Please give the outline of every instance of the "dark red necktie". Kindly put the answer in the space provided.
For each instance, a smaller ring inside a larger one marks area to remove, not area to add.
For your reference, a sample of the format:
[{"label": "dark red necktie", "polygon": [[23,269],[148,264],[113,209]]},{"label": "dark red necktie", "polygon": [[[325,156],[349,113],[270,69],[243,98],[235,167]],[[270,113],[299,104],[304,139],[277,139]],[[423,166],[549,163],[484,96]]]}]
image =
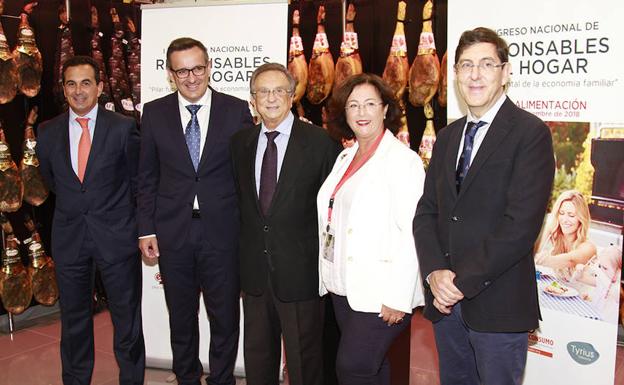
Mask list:
[{"label": "dark red necktie", "polygon": [[267,137],[267,145],[263,157],[260,180],[259,195],[259,202],[262,213],[266,216],[269,210],[276,186],[277,182],[277,147],[274,141],[279,132],[274,131],[264,133]]}]

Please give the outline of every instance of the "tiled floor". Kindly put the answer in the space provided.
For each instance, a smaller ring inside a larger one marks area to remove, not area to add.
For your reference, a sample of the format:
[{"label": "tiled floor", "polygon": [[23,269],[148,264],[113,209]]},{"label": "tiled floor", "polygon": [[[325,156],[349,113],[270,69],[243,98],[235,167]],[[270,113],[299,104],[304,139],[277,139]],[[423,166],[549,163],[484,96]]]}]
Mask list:
[{"label": "tiled floor", "polygon": [[[6,330],[0,330],[0,385],[61,385],[59,348],[60,328],[58,313],[24,325],[12,335],[6,334]],[[411,335],[410,385],[438,385],[438,362],[430,323],[422,318],[422,314],[418,313],[413,317]],[[94,321],[96,356],[92,385],[112,385],[117,384],[118,369],[112,351],[112,326],[108,312],[96,314]],[[165,385],[176,384],[170,372],[165,370],[147,369],[145,385]],[[618,346],[615,385],[624,384],[624,348]],[[245,385],[244,379],[238,379],[236,385]]]}]

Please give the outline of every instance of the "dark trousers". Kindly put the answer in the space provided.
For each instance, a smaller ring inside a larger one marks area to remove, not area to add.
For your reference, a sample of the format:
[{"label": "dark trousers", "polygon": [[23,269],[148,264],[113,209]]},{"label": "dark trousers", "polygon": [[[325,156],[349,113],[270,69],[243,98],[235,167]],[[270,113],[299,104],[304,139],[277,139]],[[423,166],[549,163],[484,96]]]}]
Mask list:
[{"label": "dark trousers", "polygon": [[56,274],[60,295],[61,321],[61,344],[62,377],[64,385],[90,385],[94,365],[93,304],[94,280],[96,265],[100,272],[102,280],[107,293],[110,314],[114,329],[113,338],[113,348],[119,368],[119,385],[142,385],[144,377],[145,355],[140,303],[141,297],[141,260],[138,253],[120,262],[111,264],[102,260],[87,230],[78,259],[65,265],[60,258],[56,265]]},{"label": "dark trousers", "polygon": [[331,294],[336,318],[341,334],[337,357],[336,368],[339,384],[344,385],[390,385],[390,364],[386,355],[390,346],[397,336],[410,324],[412,314],[406,314],[402,323],[389,326],[375,313],[366,313],[353,310],[349,305],[346,297]]},{"label": "dark trousers", "polygon": [[528,332],[508,333],[499,333],[481,332],[471,329],[464,321],[461,314],[461,304],[457,303],[452,309],[452,313],[433,324],[439,358],[440,380],[442,385],[517,385],[521,384],[527,357],[528,339]]},{"label": "dark trousers", "polygon": [[199,297],[202,292],[210,324],[209,369],[210,374],[207,380],[209,385],[232,385],[236,383],[233,374],[237,351],[239,334],[239,283],[236,250],[216,250],[202,235],[202,228],[200,219],[193,219],[187,241],[182,249],[174,251],[160,249],[159,266],[164,288],[166,301],[169,313],[170,337],[173,356],[173,369],[179,385],[199,385],[203,370],[199,357]]},{"label": "dark trousers", "polygon": [[289,382],[292,385],[322,385],[322,335],[323,327],[320,297],[305,301],[284,302],[275,297],[270,282],[262,295],[256,296],[245,294],[243,298],[244,322],[244,349],[246,381],[247,385],[278,385],[282,334],[284,343]]}]

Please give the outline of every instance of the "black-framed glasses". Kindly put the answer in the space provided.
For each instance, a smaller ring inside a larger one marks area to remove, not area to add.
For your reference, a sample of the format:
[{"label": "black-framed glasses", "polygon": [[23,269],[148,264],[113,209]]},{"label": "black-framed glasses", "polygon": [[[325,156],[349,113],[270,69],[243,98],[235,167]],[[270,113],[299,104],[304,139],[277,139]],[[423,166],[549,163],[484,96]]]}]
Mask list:
[{"label": "black-framed glasses", "polygon": [[271,94],[275,95],[274,96],[282,98],[283,97],[291,94],[293,92],[290,90],[285,88],[279,87],[278,88],[272,89],[261,88],[256,90],[253,92],[251,92],[251,94],[261,99],[266,99]]},{"label": "black-framed glasses", "polygon": [[206,72],[207,66],[205,65],[200,65],[194,67],[190,69],[184,68],[176,70],[172,69],[171,70],[176,76],[177,78],[182,79],[187,78],[190,74],[192,72],[194,76],[203,76]]},{"label": "black-framed glasses", "polygon": [[458,73],[464,75],[472,73],[473,69],[477,67],[481,73],[488,74],[492,74],[496,69],[501,68],[509,62],[503,62],[499,64],[495,61],[491,59],[484,59],[475,64],[471,61],[467,60],[461,61],[454,66]]}]

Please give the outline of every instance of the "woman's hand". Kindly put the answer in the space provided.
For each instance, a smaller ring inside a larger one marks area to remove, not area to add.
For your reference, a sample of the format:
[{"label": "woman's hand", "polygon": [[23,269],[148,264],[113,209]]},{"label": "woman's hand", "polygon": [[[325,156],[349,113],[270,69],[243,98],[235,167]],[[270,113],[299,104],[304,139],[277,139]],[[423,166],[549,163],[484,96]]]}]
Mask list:
[{"label": "woman's hand", "polygon": [[397,310],[391,308],[383,305],[380,314],[379,312],[379,317],[390,326],[401,323],[405,314],[404,312]]}]

